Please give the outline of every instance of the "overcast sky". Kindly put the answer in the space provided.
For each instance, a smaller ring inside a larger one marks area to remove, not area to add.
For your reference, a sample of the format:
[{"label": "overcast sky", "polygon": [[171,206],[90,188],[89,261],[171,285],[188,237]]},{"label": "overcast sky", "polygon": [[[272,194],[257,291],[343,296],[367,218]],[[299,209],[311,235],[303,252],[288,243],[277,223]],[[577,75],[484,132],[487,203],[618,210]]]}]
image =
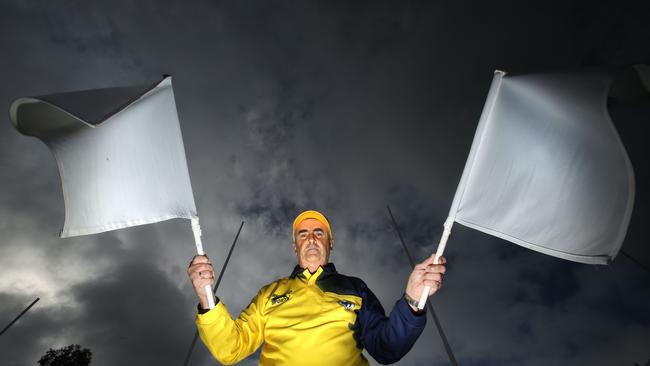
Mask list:
[{"label": "overcast sky", "polygon": [[[219,268],[242,219],[246,223],[218,293],[235,316],[264,284],[290,273],[295,262],[290,243],[290,222],[301,209],[319,209],[331,219],[337,244],[331,258],[340,272],[363,278],[389,311],[403,292],[410,269],[387,214],[386,205],[391,205],[414,255],[421,260],[434,251],[470,146],[495,68],[514,73],[650,62],[650,17],[640,4],[616,1],[606,5],[585,1],[496,2],[236,1],[15,1],[0,4],[0,110],[20,96],[145,83],[171,73],[191,177],[208,253]],[[184,272],[195,250],[188,220],[175,220],[95,235],[61,239],[57,236],[64,219],[63,199],[55,161],[43,142],[18,134],[5,112],[0,129],[0,327],[7,323],[38,296],[42,299],[0,339],[1,365],[33,365],[47,349],[77,343],[93,351],[93,365],[180,365],[194,333],[195,296]],[[460,365],[632,365],[650,360],[650,275],[621,254],[610,266],[592,266],[563,261],[457,225],[447,247],[449,269],[444,289],[432,299]],[[648,224],[647,120],[618,126],[636,173],[637,192],[633,216],[623,250],[643,263],[650,263]],[[448,360],[431,319],[421,338],[399,365],[444,365]],[[191,365],[216,364],[202,345],[197,345]],[[241,364],[257,365],[256,354]]]}]

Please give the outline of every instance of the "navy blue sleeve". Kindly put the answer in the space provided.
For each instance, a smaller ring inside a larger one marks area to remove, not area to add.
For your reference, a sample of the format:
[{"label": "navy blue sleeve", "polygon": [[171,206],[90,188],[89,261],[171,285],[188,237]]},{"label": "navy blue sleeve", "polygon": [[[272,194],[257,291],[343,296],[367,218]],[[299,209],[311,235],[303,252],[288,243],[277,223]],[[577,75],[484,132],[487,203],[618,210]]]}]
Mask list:
[{"label": "navy blue sleeve", "polygon": [[361,328],[361,341],[363,345],[374,359],[381,364],[390,364],[398,361],[410,350],[425,327],[426,321],[426,313],[415,315],[403,298],[397,301],[390,314],[387,318],[384,310],[378,299],[364,283],[361,293],[363,300],[362,306],[358,314],[359,321]]}]

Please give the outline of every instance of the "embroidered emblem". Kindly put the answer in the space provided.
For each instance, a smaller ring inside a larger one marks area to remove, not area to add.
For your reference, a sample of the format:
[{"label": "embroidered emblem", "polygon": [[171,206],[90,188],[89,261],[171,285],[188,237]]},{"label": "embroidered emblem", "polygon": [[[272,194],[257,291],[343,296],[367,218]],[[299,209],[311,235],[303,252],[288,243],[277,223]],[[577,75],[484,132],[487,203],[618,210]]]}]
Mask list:
[{"label": "embroidered emblem", "polygon": [[287,293],[279,295],[273,294],[271,298],[271,303],[274,305],[283,303],[289,300],[289,295],[291,292],[292,291],[287,292]]},{"label": "embroidered emblem", "polygon": [[341,300],[337,303],[340,305],[346,310],[351,310],[353,307],[354,309],[354,303],[346,300]]}]

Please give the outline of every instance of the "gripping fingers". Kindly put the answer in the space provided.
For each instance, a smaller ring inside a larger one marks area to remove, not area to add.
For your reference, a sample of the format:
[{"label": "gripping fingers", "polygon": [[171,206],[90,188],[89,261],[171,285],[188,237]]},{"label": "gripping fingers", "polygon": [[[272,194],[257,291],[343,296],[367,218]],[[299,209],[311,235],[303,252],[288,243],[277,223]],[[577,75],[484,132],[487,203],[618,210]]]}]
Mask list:
[{"label": "gripping fingers", "polygon": [[188,270],[188,274],[191,278],[195,273],[204,272],[214,272],[212,264],[208,263],[197,263],[199,264],[194,264],[189,267]]},{"label": "gripping fingers", "polygon": [[202,271],[196,271],[193,277],[200,280],[211,280],[215,278],[214,272],[211,270],[206,270]]},{"label": "gripping fingers", "polygon": [[210,264],[198,264],[191,267],[190,268],[191,271],[193,272],[212,271],[213,271],[213,266]]},{"label": "gripping fingers", "polygon": [[192,263],[188,269],[188,274],[193,284],[197,289],[203,287],[212,285],[214,281],[215,275],[213,267],[211,263],[207,261],[207,257],[203,256],[195,256]]},{"label": "gripping fingers", "polygon": [[440,273],[426,273],[423,277],[424,281],[426,282],[427,280],[431,281],[435,281],[442,282],[443,275]]},{"label": "gripping fingers", "polygon": [[199,272],[198,273],[198,278],[203,279],[214,279],[214,272],[210,271],[201,271]]},{"label": "gripping fingers", "polygon": [[432,295],[434,292],[442,287],[442,281],[428,280],[426,281],[424,281],[424,285],[429,288],[430,288],[429,295]]},{"label": "gripping fingers", "polygon": [[210,263],[210,262],[209,258],[205,255],[195,255],[192,259],[188,267],[190,267],[193,265],[201,263]]},{"label": "gripping fingers", "polygon": [[426,272],[430,272],[443,273],[443,275],[446,271],[446,266],[441,264],[437,264],[439,265],[428,265],[426,268]]},{"label": "gripping fingers", "polygon": [[[422,270],[426,270],[428,266],[430,266],[434,264],[434,256],[430,256],[423,261],[415,265],[414,269]],[[439,263],[443,264],[447,261],[443,258],[445,257],[440,257]]]}]

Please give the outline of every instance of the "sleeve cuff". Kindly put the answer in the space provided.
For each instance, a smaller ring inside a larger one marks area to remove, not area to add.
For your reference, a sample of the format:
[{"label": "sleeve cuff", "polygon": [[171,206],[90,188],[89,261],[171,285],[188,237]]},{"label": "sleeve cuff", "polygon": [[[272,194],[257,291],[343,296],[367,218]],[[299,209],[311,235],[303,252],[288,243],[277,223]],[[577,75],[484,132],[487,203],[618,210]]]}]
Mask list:
[{"label": "sleeve cuff", "polygon": [[[210,309],[206,309],[202,308],[200,303],[198,303],[197,306],[197,310],[198,314],[204,314],[211,310]],[[215,308],[220,301],[220,299],[219,298],[215,296]]]},{"label": "sleeve cuff", "polygon": [[196,318],[196,324],[209,324],[219,319],[219,317],[225,315],[229,316],[228,312],[225,306],[222,302],[218,302],[213,309],[205,309],[205,313],[197,313]]},{"label": "sleeve cuff", "polygon": [[426,324],[426,308],[419,312],[414,312],[403,297],[397,301],[396,306],[395,306],[399,313],[401,317],[407,321],[410,324],[414,326],[420,326]]}]

